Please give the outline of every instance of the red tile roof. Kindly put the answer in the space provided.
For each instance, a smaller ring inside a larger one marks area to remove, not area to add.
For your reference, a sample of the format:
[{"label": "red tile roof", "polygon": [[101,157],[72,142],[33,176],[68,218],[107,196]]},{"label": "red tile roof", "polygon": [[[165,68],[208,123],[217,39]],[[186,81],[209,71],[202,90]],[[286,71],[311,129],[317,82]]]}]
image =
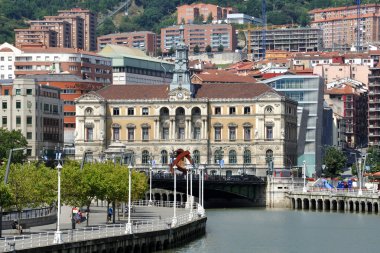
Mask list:
[{"label": "red tile roof", "polygon": [[[199,89],[197,91],[196,98],[210,98],[208,99],[216,98],[237,99],[252,98],[256,97],[266,92],[272,92],[277,94],[281,94],[266,85],[261,83],[231,83],[227,84],[207,84],[199,85]],[[158,99],[168,99],[169,85],[157,85],[137,84],[132,85],[110,85],[102,89],[95,92],[95,93],[108,100],[118,100],[147,99],[151,100]]]},{"label": "red tile roof", "polygon": [[337,88],[325,89],[324,93],[327,94],[344,95],[351,94],[355,94],[355,89],[352,87],[348,85],[345,86],[341,88]]}]

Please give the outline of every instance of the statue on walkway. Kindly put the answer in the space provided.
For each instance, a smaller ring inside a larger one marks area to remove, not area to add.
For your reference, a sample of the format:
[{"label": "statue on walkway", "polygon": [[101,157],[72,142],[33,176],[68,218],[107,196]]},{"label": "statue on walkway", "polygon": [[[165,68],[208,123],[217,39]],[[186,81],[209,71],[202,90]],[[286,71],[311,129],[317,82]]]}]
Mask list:
[{"label": "statue on walkway", "polygon": [[183,173],[183,174],[187,174],[187,172],[185,160],[186,159],[191,163],[189,164],[193,164],[193,160],[192,159],[189,151],[185,151],[182,149],[178,149],[174,152],[175,154],[175,158],[174,156],[173,160],[170,165],[170,169],[171,173],[175,173],[174,168],[174,166],[177,166],[177,169]]}]

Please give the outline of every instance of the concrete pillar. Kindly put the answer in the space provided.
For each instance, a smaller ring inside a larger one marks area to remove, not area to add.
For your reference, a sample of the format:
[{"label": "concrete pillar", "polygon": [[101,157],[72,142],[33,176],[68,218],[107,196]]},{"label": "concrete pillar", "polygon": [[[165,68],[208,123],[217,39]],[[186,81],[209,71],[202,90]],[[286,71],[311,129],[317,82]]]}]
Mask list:
[{"label": "concrete pillar", "polygon": [[295,205],[294,207],[297,211],[298,207],[298,198],[295,198],[295,203],[294,201]]},{"label": "concrete pillar", "polygon": [[326,206],[325,199],[322,199],[322,210],[325,211],[326,210]]}]

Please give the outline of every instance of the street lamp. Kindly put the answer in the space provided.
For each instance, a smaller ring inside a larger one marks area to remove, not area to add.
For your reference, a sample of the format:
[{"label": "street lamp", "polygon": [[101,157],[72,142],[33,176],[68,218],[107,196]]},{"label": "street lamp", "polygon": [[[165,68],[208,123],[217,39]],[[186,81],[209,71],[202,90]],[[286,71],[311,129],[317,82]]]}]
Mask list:
[{"label": "street lamp", "polygon": [[198,214],[202,216],[203,217],[205,213],[204,208],[204,167],[203,165],[199,165],[198,169],[199,171],[199,197],[198,210]]},{"label": "street lamp", "polygon": [[152,206],[152,172],[153,168],[155,165],[155,160],[153,160],[153,156],[151,154],[150,157],[150,166],[149,171],[150,185],[149,198],[149,202],[148,206]]},{"label": "street lamp", "polygon": [[175,227],[177,223],[176,210],[176,174],[177,166],[173,166],[174,176],[174,201],[173,206],[174,212],[172,220],[171,227]]},{"label": "street lamp", "polygon": [[188,171],[189,174],[190,172],[190,207],[189,220],[190,222],[193,218],[193,195],[192,188],[193,190],[192,183],[193,166],[193,165],[190,164],[186,167],[188,167],[187,171]]},{"label": "street lamp", "polygon": [[132,234],[132,226],[130,218],[131,212],[131,175],[132,163],[132,159],[133,155],[132,154],[131,160],[128,167],[128,179],[129,183],[128,190],[128,221],[126,225],[126,228],[125,233],[128,234]]},{"label": "street lamp", "polygon": [[306,161],[303,161],[303,192],[305,193],[307,192],[306,183],[306,170],[307,172],[306,165]]},{"label": "street lamp", "polygon": [[189,172],[187,167],[186,180],[186,199],[185,208],[189,208],[190,207],[189,196]]},{"label": "street lamp", "polygon": [[60,178],[62,166],[58,160],[57,170],[58,172],[58,199],[57,222],[57,229],[54,235],[54,239],[53,243],[56,244],[62,244],[63,242],[63,235],[61,230],[60,232],[60,221],[61,203],[61,180]]}]

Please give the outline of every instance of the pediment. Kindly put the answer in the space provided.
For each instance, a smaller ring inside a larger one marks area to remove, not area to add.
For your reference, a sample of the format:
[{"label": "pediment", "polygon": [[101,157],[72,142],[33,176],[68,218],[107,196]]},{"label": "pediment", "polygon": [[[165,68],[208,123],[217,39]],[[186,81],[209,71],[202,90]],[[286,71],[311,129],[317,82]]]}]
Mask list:
[{"label": "pediment", "polygon": [[258,96],[257,98],[259,101],[261,100],[265,101],[263,100],[277,100],[282,98],[283,97],[279,94],[273,91],[274,92],[270,91],[268,91]]},{"label": "pediment", "polygon": [[93,101],[104,101],[104,98],[99,95],[98,94],[94,92],[90,92],[90,93],[85,94],[76,99],[77,104],[78,102]]}]

